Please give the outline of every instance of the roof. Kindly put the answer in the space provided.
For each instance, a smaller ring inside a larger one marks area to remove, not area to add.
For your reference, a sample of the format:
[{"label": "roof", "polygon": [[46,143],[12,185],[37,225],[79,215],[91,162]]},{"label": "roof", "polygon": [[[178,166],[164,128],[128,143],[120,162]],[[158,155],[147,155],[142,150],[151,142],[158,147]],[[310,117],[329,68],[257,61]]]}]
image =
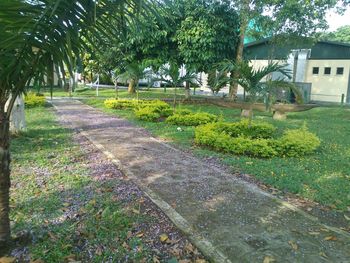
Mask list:
[{"label": "roof", "polygon": [[271,38],[267,38],[260,40],[249,43],[245,45],[245,57],[249,59],[286,59],[290,53],[291,49],[311,49],[310,59],[350,59],[350,44],[346,43],[332,41],[328,41],[322,40],[315,43],[311,44],[310,39],[305,39],[309,41],[296,43],[294,44],[286,42],[281,45],[271,43]]}]

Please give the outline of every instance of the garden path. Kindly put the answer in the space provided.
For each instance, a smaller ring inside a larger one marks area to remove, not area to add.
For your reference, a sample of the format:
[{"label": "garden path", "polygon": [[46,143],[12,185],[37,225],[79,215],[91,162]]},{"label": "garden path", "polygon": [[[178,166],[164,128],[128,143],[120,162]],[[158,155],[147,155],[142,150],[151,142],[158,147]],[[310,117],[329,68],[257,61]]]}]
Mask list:
[{"label": "garden path", "polygon": [[350,262],[350,235],[342,230],[321,224],[316,218],[242,180],[187,153],[181,151],[153,137],[145,130],[135,126],[124,119],[109,115],[75,100],[63,99],[52,100],[57,113],[67,126],[79,130],[120,167],[135,183],[139,185],[175,224],[186,233],[202,252],[216,262]]}]

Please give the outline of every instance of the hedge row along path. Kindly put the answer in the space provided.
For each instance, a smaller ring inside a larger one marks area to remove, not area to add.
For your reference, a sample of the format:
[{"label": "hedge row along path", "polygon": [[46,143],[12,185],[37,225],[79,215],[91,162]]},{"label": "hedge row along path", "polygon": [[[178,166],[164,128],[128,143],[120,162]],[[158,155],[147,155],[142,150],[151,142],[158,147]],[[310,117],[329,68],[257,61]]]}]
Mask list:
[{"label": "hedge row along path", "polygon": [[239,179],[188,154],[178,150],[150,136],[145,129],[136,127],[127,121],[101,112],[75,100],[62,99],[52,101],[58,113],[68,126],[79,130],[120,167],[127,176],[140,186],[163,211],[197,246],[207,256],[216,262],[349,262],[350,256],[350,235],[340,229],[323,225],[315,218],[287,203],[280,200],[250,184]]}]

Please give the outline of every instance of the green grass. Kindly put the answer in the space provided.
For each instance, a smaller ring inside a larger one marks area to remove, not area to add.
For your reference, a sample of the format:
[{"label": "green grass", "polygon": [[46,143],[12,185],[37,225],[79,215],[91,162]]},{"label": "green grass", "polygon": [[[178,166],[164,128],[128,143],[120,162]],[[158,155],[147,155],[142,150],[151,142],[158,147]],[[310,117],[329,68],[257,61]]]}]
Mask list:
[{"label": "green grass", "polygon": [[[28,246],[32,259],[40,259],[46,262],[68,262],[68,259],[85,262],[98,262],[117,261],[127,257],[130,261],[139,261],[147,255],[147,250],[138,237],[128,235],[141,220],[146,220],[127,211],[125,207],[117,201],[111,189],[118,184],[118,180],[98,181],[94,180],[89,174],[89,170],[84,163],[83,153],[80,147],[72,141],[72,133],[58,125],[52,111],[46,108],[34,108],[26,111],[28,131],[12,140],[12,160],[11,219],[14,224],[13,233],[29,229],[34,235],[34,243]],[[87,254],[92,254],[92,260]]]},{"label": "green grass", "polygon": [[[140,99],[172,99],[174,95],[174,91],[173,88],[167,88],[165,93],[163,88],[151,88],[153,89],[140,88],[139,95]],[[72,93],[72,96],[77,97],[87,97],[96,98],[97,96],[95,88],[94,89],[88,88],[83,88],[77,89],[77,91]],[[98,97],[102,98],[106,98],[115,97],[117,92],[112,88],[100,88]],[[124,89],[120,89],[117,95],[121,98],[137,98],[136,92],[135,94],[130,94]],[[69,97],[69,93],[64,91],[61,89],[55,89],[52,96],[65,97]],[[180,98],[184,98],[184,88],[177,88],[177,96]],[[40,92],[43,92],[45,96],[50,96],[50,93],[48,89],[44,89]]]},{"label": "green grass", "polygon": [[[150,130],[154,135],[165,139],[185,149],[190,149],[196,154],[203,156],[215,156],[228,165],[235,171],[251,174],[262,182],[277,188],[285,192],[293,193],[304,198],[318,202],[334,209],[347,210],[350,206],[350,109],[338,107],[326,108],[315,108],[306,112],[289,113],[287,121],[274,121],[269,113],[255,112],[255,119],[266,121],[275,125],[280,133],[289,128],[299,128],[305,123],[311,132],[316,133],[322,141],[321,147],[314,154],[300,158],[283,158],[261,159],[244,156],[236,156],[219,153],[193,145],[194,127],[182,127],[183,132],[176,131],[178,127],[164,123],[151,123],[136,120],[131,110],[115,110],[105,109],[101,100],[90,99],[85,102],[106,112],[126,118],[138,125]],[[199,110],[223,116],[226,121],[235,121],[239,120],[240,111],[209,105],[182,105],[181,107],[190,109],[195,111]]]}]

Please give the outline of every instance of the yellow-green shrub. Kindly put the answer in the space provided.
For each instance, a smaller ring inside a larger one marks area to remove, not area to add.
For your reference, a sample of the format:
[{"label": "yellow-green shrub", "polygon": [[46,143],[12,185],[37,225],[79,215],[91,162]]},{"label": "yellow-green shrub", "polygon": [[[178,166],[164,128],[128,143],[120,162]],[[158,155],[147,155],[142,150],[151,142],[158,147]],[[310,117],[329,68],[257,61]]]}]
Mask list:
[{"label": "yellow-green shrub", "polygon": [[167,118],[166,122],[172,124],[177,125],[192,126],[196,126],[208,123],[215,122],[218,120],[218,116],[204,112],[193,113],[189,113],[186,111],[182,111],[180,114],[176,113],[173,115]]},{"label": "yellow-green shrub", "polygon": [[[244,123],[228,123],[220,122],[218,123],[212,123],[200,126],[195,129],[195,143],[202,145],[207,146],[215,150],[233,154],[267,158],[275,156],[297,157],[312,153],[320,144],[319,138],[314,134],[310,132],[305,128],[285,131],[282,137],[278,139],[272,138],[275,128],[271,125],[264,123],[253,123],[251,127],[252,131],[247,128]],[[241,132],[238,132],[238,127],[242,128]],[[259,135],[258,130],[262,133]]]},{"label": "yellow-green shrub", "polygon": [[253,122],[249,124],[249,120],[241,120],[240,122],[236,122],[232,123],[223,122],[217,123],[217,125],[215,129],[221,132],[224,132],[228,134],[233,137],[244,136],[244,137],[255,138],[271,138],[276,130],[276,128],[272,125],[268,123],[262,122]]},{"label": "yellow-green shrub", "polygon": [[28,93],[25,95],[24,102],[26,107],[30,108],[34,107],[45,106],[46,102],[46,100],[44,96],[33,94],[35,93]]},{"label": "yellow-green shrub", "polygon": [[233,137],[226,133],[222,131],[217,130],[217,125],[213,123],[197,127],[195,131],[195,142],[198,144],[208,146],[218,151],[240,155],[247,155],[257,157],[261,157],[266,158],[271,157],[276,155],[277,153],[269,139],[261,139],[263,138],[255,139],[241,136],[237,137]]},{"label": "yellow-green shrub", "polygon": [[170,105],[165,102],[158,100],[154,100],[150,101],[144,101],[140,104],[138,106],[139,109],[146,107],[148,108],[152,108],[154,112],[158,113],[161,117],[167,117],[173,114],[173,110],[170,106]]},{"label": "yellow-green shrub", "polygon": [[169,105],[169,104],[159,100],[155,100],[153,101],[143,101],[135,107],[135,115],[138,119],[146,121],[157,121],[161,118],[164,118],[170,116],[173,112],[173,111]]},{"label": "yellow-green shrub", "polygon": [[108,99],[104,101],[104,103],[105,107],[111,109],[122,109],[133,108],[137,105],[137,101],[136,100],[120,99]]},{"label": "yellow-green shrub", "polygon": [[158,121],[161,116],[160,114],[155,111],[155,108],[149,107],[143,107],[135,110],[135,114],[136,118],[145,121],[152,121],[150,122]]},{"label": "yellow-green shrub", "polygon": [[320,145],[320,139],[314,134],[310,132],[305,128],[299,128],[301,129],[286,130],[281,138],[275,141],[275,149],[282,155],[290,157],[297,157],[309,154],[315,151]]}]

